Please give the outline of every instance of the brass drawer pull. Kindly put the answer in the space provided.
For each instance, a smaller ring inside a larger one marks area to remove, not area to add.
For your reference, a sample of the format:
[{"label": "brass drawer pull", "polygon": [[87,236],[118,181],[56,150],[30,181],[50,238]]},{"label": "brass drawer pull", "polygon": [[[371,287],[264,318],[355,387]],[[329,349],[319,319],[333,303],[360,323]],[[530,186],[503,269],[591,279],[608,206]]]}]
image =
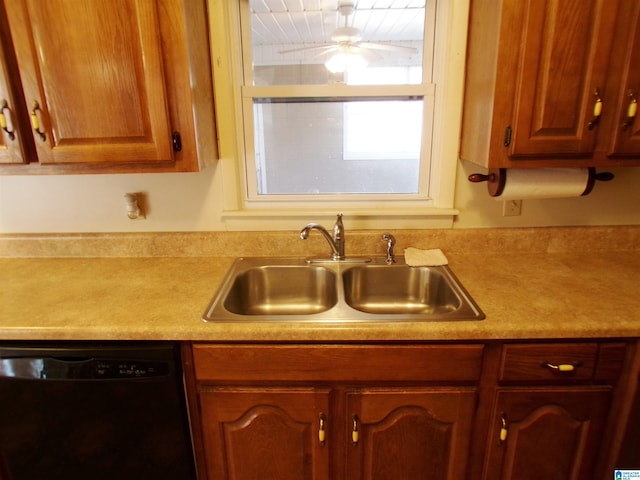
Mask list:
[{"label": "brass drawer pull", "polygon": [[575,374],[577,368],[581,366],[583,362],[579,362],[560,364],[555,364],[548,362],[544,362],[540,365],[554,372],[561,374],[566,374],[568,375]]}]

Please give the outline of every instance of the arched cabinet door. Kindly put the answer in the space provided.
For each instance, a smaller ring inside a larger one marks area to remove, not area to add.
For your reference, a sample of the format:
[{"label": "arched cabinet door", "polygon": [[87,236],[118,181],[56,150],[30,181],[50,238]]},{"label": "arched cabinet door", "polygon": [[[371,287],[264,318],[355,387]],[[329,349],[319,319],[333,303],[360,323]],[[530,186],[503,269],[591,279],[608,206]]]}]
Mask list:
[{"label": "arched cabinet door", "polygon": [[286,388],[204,387],[200,394],[202,422],[205,427],[204,440],[206,462],[209,479],[260,480],[280,480],[285,479],[308,480],[320,480],[329,479],[329,457],[328,448],[332,440],[326,436],[329,423],[329,394],[327,389],[305,388]]},{"label": "arched cabinet door", "polygon": [[469,454],[472,421],[475,412],[476,394],[473,388],[413,388],[371,388],[347,392],[347,412],[345,435],[347,439],[347,472],[343,478],[358,480],[382,480],[467,479],[466,467]]},{"label": "arched cabinet door", "polygon": [[606,422],[611,395],[611,387],[541,388],[505,388],[498,391],[493,418],[494,422],[488,442],[484,479],[501,480],[538,480],[543,478],[549,480],[586,479],[592,478],[600,440]]}]

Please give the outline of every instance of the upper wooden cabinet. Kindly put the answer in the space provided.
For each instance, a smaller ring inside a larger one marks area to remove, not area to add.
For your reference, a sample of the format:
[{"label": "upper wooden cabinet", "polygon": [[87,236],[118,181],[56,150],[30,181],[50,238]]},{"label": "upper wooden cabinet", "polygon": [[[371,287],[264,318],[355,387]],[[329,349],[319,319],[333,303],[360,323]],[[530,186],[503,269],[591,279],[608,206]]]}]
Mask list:
[{"label": "upper wooden cabinet", "polygon": [[10,39],[3,35],[8,29],[0,7],[0,164],[22,164],[32,152],[31,134],[23,135],[19,128],[24,119],[20,120],[17,116],[26,114],[19,82],[15,82],[16,75],[12,74],[17,68],[11,47]]},{"label": "upper wooden cabinet", "polygon": [[640,94],[640,3],[634,0],[607,1],[603,0],[542,0],[534,2],[515,0],[472,0],[470,16],[461,157],[489,168],[539,167],[640,166],[640,120],[635,121],[636,100]]},{"label": "upper wooden cabinet", "polygon": [[[216,157],[211,74],[208,50],[206,13],[204,2],[117,0],[106,2],[101,0],[71,1],[4,0],[3,22],[9,26],[1,40],[5,59],[3,63],[7,75],[18,79],[11,86],[13,100],[17,100],[9,110],[15,115],[18,133],[35,147],[35,158],[28,150],[22,154],[23,169],[11,165],[9,173],[33,173],[192,171],[198,170],[201,162]],[[4,133],[3,144],[14,142]],[[8,161],[17,162],[14,154]]]}]

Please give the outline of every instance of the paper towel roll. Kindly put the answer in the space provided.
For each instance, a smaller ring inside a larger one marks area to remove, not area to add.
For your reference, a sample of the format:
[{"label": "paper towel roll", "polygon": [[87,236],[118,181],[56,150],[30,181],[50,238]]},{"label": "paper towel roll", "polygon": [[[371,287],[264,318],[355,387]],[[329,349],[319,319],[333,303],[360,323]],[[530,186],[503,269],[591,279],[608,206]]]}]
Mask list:
[{"label": "paper towel roll", "polygon": [[535,199],[580,197],[587,192],[590,181],[590,173],[588,168],[546,168],[542,169],[509,169],[506,174],[505,184],[501,194],[493,198],[497,200],[512,200]]},{"label": "paper towel roll", "polygon": [[508,169],[504,168],[490,169],[488,174],[475,173],[468,176],[468,180],[474,183],[487,182],[488,193],[497,200],[511,200],[557,198],[564,198],[588,195],[594,187],[596,181],[609,181],[614,178],[614,174],[610,172],[597,172],[593,166],[588,168],[557,168],[535,169]]}]

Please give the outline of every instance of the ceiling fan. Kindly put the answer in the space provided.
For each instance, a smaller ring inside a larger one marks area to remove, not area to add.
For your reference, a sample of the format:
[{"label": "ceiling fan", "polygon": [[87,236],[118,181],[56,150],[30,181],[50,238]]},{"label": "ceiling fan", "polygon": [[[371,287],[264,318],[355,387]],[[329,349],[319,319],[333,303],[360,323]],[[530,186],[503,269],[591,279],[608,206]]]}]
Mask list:
[{"label": "ceiling fan", "polygon": [[324,54],[332,55],[324,65],[332,72],[343,72],[351,67],[364,67],[368,62],[379,58],[381,56],[375,51],[382,51],[409,54],[418,52],[416,48],[375,42],[362,41],[362,33],[359,29],[349,24],[349,17],[355,12],[355,4],[351,1],[341,1],[338,6],[338,11],[344,19],[344,24],[335,29],[331,35],[332,43],[328,43],[308,46],[280,51],[279,53],[284,54],[312,50],[318,50],[317,56]]}]

